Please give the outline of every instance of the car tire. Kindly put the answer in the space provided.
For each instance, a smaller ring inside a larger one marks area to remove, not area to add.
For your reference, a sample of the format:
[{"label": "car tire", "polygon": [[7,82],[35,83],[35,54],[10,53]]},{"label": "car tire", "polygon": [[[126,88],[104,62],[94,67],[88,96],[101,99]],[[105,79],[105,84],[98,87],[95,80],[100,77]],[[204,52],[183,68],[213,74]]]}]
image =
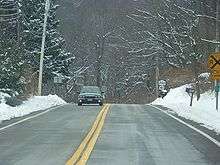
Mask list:
[{"label": "car tire", "polygon": [[98,104],[101,106],[104,104],[102,102]]},{"label": "car tire", "polygon": [[82,103],[78,103],[78,106],[82,106]]}]

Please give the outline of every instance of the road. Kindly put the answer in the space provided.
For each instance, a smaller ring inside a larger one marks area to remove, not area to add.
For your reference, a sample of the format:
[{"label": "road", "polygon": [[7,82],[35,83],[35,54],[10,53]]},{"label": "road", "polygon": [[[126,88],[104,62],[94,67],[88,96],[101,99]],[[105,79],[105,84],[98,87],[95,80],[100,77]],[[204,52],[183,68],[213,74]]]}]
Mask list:
[{"label": "road", "polygon": [[93,106],[78,107],[78,106],[69,104],[47,113],[43,115],[6,129],[0,132],[0,165],[39,165],[39,161],[41,165],[60,165],[65,164],[66,160],[70,157],[73,151],[80,143],[82,139],[87,132],[94,120],[99,110],[99,107]]},{"label": "road", "polygon": [[[91,130],[90,128],[97,124],[94,130],[102,129],[99,136],[95,139],[92,138],[100,133],[99,132],[91,133],[91,136],[85,144],[85,148],[81,148],[82,155],[77,160],[78,162],[82,158],[83,153],[87,152],[92,155],[86,161],[88,165],[95,165],[99,164],[112,165],[200,165],[220,165],[220,148],[212,142],[188,127],[182,124],[160,111],[148,105],[111,105],[109,109],[96,106],[85,106],[79,107],[72,104],[68,104],[50,111],[42,115],[5,129],[0,131],[0,165],[64,165],[74,154],[74,152],[79,150],[80,146],[86,138]],[[106,111],[106,118],[103,116]],[[2,123],[0,127],[6,124]]]}]

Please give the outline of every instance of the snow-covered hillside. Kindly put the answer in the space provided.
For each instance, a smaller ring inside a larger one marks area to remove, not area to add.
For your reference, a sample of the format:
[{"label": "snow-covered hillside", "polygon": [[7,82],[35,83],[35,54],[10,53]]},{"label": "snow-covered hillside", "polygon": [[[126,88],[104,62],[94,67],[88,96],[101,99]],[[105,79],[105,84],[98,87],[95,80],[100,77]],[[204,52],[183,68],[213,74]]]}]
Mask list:
[{"label": "snow-covered hillside", "polygon": [[195,97],[193,100],[193,105],[192,107],[188,106],[190,105],[190,97],[185,91],[187,85],[186,85],[173,89],[170,90],[170,91],[164,99],[158,98],[160,99],[155,100],[152,104],[158,105],[162,105],[171,109],[177,113],[179,115],[187,119],[189,119],[199,123],[204,126],[210,129],[212,129],[219,133],[220,133],[220,110],[217,112],[215,108],[215,93],[211,92],[207,92],[201,95],[201,97],[199,101],[197,101]]},{"label": "snow-covered hillside", "polygon": [[[8,120],[15,117],[20,117],[29,114],[33,112],[42,110],[58,105],[64,104],[67,103],[56,95],[49,95],[47,96],[35,96],[31,98],[26,101],[21,105],[16,107],[12,107],[4,103],[4,102],[0,104],[0,122],[2,122],[4,120]],[[2,93],[1,95],[3,95]]]}]

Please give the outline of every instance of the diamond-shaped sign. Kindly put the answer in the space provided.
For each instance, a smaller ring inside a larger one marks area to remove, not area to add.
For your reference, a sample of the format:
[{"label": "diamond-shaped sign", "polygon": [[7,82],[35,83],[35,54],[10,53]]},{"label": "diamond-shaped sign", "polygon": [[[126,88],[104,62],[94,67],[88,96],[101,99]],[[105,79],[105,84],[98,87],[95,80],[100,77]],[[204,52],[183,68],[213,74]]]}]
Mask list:
[{"label": "diamond-shaped sign", "polygon": [[208,67],[212,70],[219,70],[220,72],[220,52],[215,52],[217,53],[214,53],[209,56],[208,63]]},{"label": "diamond-shaped sign", "polygon": [[211,78],[214,80],[220,80],[220,52],[215,52],[217,53],[212,53],[209,57],[208,62],[208,66],[210,70],[211,68],[212,74]]}]

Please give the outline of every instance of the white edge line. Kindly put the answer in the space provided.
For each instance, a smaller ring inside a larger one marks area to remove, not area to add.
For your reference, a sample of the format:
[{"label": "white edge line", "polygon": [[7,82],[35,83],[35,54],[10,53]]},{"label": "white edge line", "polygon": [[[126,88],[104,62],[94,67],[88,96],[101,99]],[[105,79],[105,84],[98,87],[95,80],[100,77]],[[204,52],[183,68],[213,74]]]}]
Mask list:
[{"label": "white edge line", "polygon": [[153,107],[158,110],[159,110],[164,113],[167,114],[167,115],[181,123],[197,132],[209,140],[215,144],[219,147],[220,147],[220,142],[210,136],[204,132],[187,123],[180,119],[176,117],[161,109],[153,105],[149,104],[148,105],[152,107]]},{"label": "white edge line", "polygon": [[63,106],[67,104],[63,104],[61,105],[60,105],[50,108],[49,109],[45,111],[32,116],[26,118],[16,122],[8,125],[1,128],[0,127],[0,131],[1,131],[8,128],[13,126],[16,125],[17,125],[26,121],[37,117],[49,112],[50,111]]}]

